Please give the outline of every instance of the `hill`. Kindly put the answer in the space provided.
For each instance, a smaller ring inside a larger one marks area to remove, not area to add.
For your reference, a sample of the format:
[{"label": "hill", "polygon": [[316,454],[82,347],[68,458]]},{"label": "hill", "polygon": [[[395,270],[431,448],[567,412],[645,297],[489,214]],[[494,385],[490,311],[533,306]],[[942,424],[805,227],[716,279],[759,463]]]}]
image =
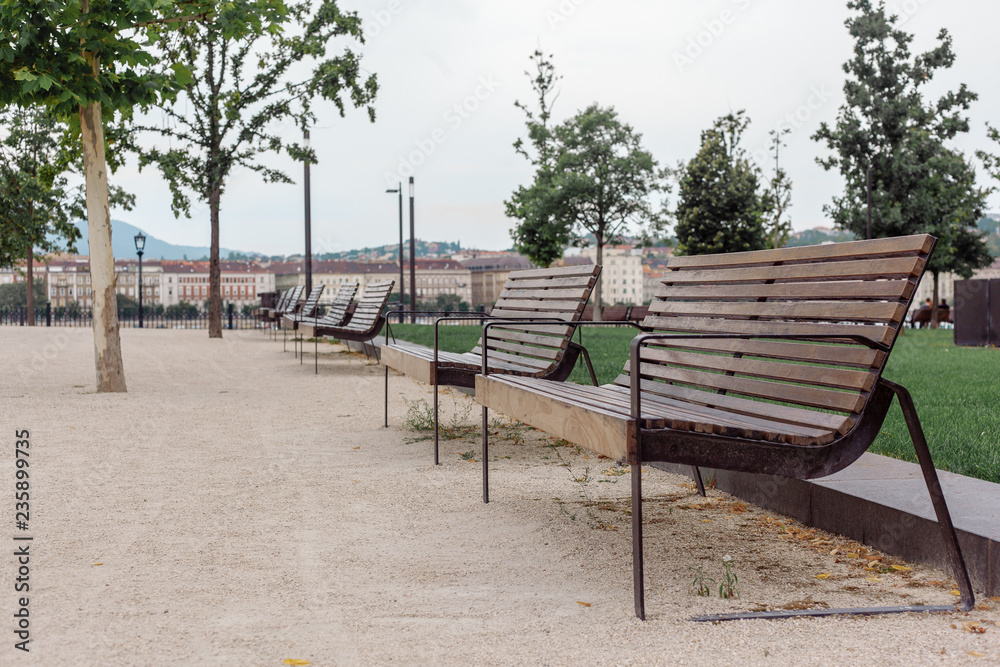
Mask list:
[{"label": "hill", "polygon": [[[192,246],[176,245],[163,241],[148,233],[144,233],[146,237],[144,259],[168,259],[179,260],[187,258],[193,260],[209,256],[210,248],[206,246]],[[118,220],[112,220],[112,249],[115,257],[124,259],[135,258],[136,254],[134,239],[135,235],[139,233],[140,229],[131,224]],[[89,254],[88,247],[88,229],[85,221],[80,221],[75,224],[81,233],[81,238],[77,242],[77,249],[79,253],[84,255]],[[220,248],[220,255],[224,260],[233,251]]]}]

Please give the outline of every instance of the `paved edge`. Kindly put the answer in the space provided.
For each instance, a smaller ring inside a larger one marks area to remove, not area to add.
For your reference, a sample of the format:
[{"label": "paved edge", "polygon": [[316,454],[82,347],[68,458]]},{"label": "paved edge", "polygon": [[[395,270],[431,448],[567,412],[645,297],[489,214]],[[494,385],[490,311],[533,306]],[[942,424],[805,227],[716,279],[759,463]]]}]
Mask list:
[{"label": "paved edge", "polygon": [[[861,459],[836,475],[816,480],[801,480],[772,476],[711,469],[702,469],[703,479],[719,489],[761,507],[790,517],[817,528],[844,535],[890,554],[950,570],[943,539],[918,465],[866,452]],[[943,471],[938,472],[974,588],[992,596],[1000,595],[1000,485]],[[650,463],[652,467],[683,475],[691,475],[691,466],[665,463]]]}]

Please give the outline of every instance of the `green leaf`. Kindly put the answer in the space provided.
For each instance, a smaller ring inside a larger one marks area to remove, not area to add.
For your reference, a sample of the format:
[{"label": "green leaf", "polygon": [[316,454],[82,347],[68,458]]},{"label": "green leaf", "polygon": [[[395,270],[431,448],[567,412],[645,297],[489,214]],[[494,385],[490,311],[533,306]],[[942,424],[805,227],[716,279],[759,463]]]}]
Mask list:
[{"label": "green leaf", "polygon": [[189,85],[193,78],[191,70],[186,66],[180,63],[173,63],[171,66],[175,74],[175,81],[180,85],[185,87]]}]

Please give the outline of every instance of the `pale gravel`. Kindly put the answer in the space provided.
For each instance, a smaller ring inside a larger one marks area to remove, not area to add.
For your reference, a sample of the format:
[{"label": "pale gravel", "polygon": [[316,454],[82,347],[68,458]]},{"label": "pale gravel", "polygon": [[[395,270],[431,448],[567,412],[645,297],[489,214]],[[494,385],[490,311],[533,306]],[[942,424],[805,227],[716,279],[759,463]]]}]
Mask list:
[{"label": "pale gravel", "polygon": [[[994,608],[951,614],[697,624],[686,620],[692,614],[737,611],[810,599],[838,606],[953,602],[943,573],[915,563],[913,573],[886,575],[876,584],[826,551],[778,533],[761,510],[734,511],[735,501],[715,491],[707,502],[693,495],[688,480],[650,469],[645,474],[648,621],[640,623],[632,614],[628,475],[615,476],[612,463],[530,432],[524,445],[495,438],[491,504],[482,504],[477,442],[444,442],[441,467],[432,466],[430,443],[404,428],[405,400],[429,399],[429,388],[392,375],[388,430],[382,427],[382,369],[340,347],[323,346],[318,376],[260,331],[228,332],[224,341],[209,341],[205,331],[123,330],[128,394],[96,395],[90,330],[4,327],[0,331],[0,420],[6,440],[0,485],[12,485],[14,429],[30,428],[32,497],[31,654],[13,650],[9,620],[2,625],[1,665],[280,665],[289,657],[316,665],[429,664],[457,665],[984,664],[1000,662],[1000,615]],[[694,565],[718,579],[724,554],[734,557],[741,599],[698,598],[689,591]],[[476,424],[478,411],[467,397],[448,394],[441,402],[445,412]],[[10,619],[15,597],[9,582],[0,582],[0,616]],[[983,635],[962,630],[972,620],[987,628]],[[12,580],[14,567],[8,555],[0,573]],[[602,498],[614,500],[609,510],[587,505]],[[461,459],[462,453],[475,452],[476,464]]]}]

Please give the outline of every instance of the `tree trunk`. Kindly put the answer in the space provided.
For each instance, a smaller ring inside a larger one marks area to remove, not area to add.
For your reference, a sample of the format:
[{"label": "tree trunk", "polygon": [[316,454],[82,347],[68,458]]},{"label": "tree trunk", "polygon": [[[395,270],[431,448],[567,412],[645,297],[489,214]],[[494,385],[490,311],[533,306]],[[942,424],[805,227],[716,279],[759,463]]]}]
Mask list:
[{"label": "tree trunk", "polygon": [[[86,198],[89,236],[90,270],[92,284],[94,347],[98,392],[127,392],[122,359],[115,288],[114,261],[111,242],[111,227],[108,194],[108,178],[100,102],[92,102],[79,108],[86,187]],[[95,74],[98,67],[94,61]]]},{"label": "tree trunk", "polygon": [[939,295],[939,276],[938,272],[933,272],[933,293],[931,315],[929,325],[930,329],[938,329],[939,327],[938,313]]},{"label": "tree trunk", "polygon": [[210,271],[209,324],[209,338],[222,338],[221,277],[219,240],[219,213],[221,192],[217,186],[213,191],[210,198],[211,224]]},{"label": "tree trunk", "polygon": [[[34,300],[33,287],[33,248],[29,247],[28,251],[26,269],[26,280],[27,282],[26,289],[27,326],[35,326]],[[29,209],[29,217],[33,217],[33,204]]]},{"label": "tree trunk", "polygon": [[[602,291],[604,278],[603,269],[595,286],[592,297],[593,307],[593,321],[603,321],[601,310],[602,310]],[[603,246],[602,239],[598,236],[596,242],[596,264],[602,266],[603,258]]]}]

